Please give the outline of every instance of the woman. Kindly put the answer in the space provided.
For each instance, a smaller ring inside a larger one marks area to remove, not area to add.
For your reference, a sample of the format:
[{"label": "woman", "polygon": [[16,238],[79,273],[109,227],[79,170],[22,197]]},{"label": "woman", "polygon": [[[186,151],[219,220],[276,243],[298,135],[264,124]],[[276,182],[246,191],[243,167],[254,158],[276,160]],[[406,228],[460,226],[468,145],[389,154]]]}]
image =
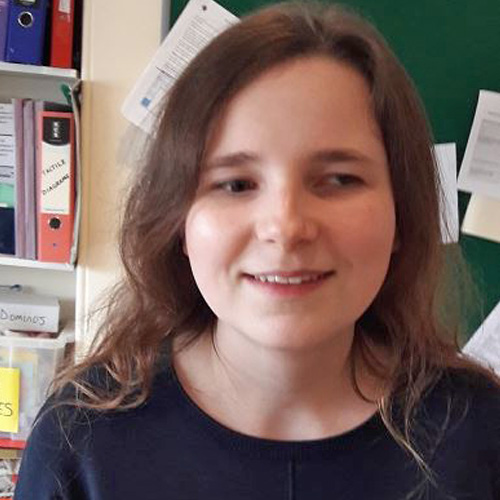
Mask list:
[{"label": "woman", "polygon": [[61,376],[33,431],[23,461],[16,499],[104,500],[113,498],[178,499],[392,499],[413,498],[500,499],[500,392],[493,377],[458,354],[451,327],[440,324],[437,315],[443,248],[440,244],[437,179],[426,122],[417,97],[403,69],[372,26],[335,7],[282,5],[260,11],[222,33],[191,63],[171,91],[146,164],[130,193],[122,229],[121,250],[127,276],[109,302],[108,316],[90,358]]}]

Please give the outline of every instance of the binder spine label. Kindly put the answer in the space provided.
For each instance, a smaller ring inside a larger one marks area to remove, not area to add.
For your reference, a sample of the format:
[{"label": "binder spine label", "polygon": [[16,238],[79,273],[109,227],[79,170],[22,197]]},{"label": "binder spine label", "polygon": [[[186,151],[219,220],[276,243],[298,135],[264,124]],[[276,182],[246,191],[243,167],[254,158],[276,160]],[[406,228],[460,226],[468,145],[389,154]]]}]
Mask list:
[{"label": "binder spine label", "polygon": [[69,14],[67,15],[71,14],[71,0],[59,0],[58,5],[58,9],[60,13]]},{"label": "binder spine label", "polygon": [[70,118],[60,117],[44,117],[43,124],[42,159],[42,163],[40,193],[40,208],[43,213],[66,215],[70,215],[71,187],[71,159],[72,151],[70,139],[70,132],[71,122]]}]

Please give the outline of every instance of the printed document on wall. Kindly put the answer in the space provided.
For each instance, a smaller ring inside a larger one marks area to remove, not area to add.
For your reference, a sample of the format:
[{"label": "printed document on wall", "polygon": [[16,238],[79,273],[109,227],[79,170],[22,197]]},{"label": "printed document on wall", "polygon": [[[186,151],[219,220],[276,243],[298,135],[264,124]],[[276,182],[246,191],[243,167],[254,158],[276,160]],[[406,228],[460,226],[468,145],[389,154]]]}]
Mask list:
[{"label": "printed document on wall", "polygon": [[193,58],[203,48],[219,33],[238,21],[237,17],[212,0],[190,0],[167,36],[125,100],[122,109],[122,113],[128,120],[148,133],[151,133],[160,110],[159,104],[175,81]]},{"label": "printed document on wall", "polygon": [[483,90],[481,89],[471,131],[469,137],[458,180],[459,189],[473,193],[500,199],[500,93]]},{"label": "printed document on wall", "polygon": [[443,243],[451,243],[458,242],[459,238],[458,190],[457,185],[457,174],[456,143],[435,144],[434,151],[441,185],[440,214],[441,236]]},{"label": "printed document on wall", "polygon": [[463,352],[467,355],[475,359],[484,365],[493,369],[496,373],[500,375],[500,301],[488,316],[484,322],[475,333],[464,347]]}]

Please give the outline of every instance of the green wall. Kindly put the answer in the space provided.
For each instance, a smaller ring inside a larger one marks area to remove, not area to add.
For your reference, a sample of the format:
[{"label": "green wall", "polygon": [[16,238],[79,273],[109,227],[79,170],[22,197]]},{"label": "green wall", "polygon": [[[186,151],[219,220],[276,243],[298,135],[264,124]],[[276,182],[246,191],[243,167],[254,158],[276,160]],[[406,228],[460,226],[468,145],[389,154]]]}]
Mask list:
[{"label": "green wall", "polygon": [[[414,81],[426,107],[436,143],[453,142],[457,143],[457,159],[460,166],[471,127],[479,89],[485,89],[500,92],[500,0],[429,0],[411,1],[405,0],[348,0],[340,3],[353,8],[376,25],[388,41]],[[485,315],[500,301],[500,244],[461,234],[460,245],[469,264],[483,300],[482,308]],[[266,3],[253,0],[220,0],[219,3],[239,17]],[[171,21],[175,20],[187,2],[183,0],[172,0]],[[460,192],[459,199],[461,222],[470,196]],[[471,334],[482,320],[478,313],[469,318],[468,330]]]}]

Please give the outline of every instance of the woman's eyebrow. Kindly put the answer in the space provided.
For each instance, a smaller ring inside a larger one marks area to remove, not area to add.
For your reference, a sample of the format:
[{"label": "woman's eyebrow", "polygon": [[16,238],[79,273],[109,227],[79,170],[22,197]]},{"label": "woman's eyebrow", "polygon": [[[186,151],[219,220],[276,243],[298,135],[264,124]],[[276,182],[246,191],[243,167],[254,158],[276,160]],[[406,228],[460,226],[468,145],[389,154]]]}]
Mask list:
[{"label": "woman's eyebrow", "polygon": [[[345,162],[368,162],[372,161],[370,157],[357,150],[348,148],[334,148],[319,150],[307,155],[306,158],[308,162],[316,164],[323,164]],[[205,167],[209,169],[236,167],[257,163],[261,161],[260,156],[254,153],[244,151],[217,156],[207,161]]]},{"label": "woman's eyebrow", "polygon": [[328,163],[351,162],[370,162],[373,160],[367,155],[358,150],[346,148],[337,148],[335,149],[326,149],[315,152],[310,156],[310,160],[314,163]]},{"label": "woman's eyebrow", "polygon": [[205,165],[207,169],[211,169],[232,167],[236,167],[246,165],[250,163],[257,163],[259,160],[259,156],[255,154],[243,151],[242,152],[232,153],[215,157],[215,158],[208,160]]}]

